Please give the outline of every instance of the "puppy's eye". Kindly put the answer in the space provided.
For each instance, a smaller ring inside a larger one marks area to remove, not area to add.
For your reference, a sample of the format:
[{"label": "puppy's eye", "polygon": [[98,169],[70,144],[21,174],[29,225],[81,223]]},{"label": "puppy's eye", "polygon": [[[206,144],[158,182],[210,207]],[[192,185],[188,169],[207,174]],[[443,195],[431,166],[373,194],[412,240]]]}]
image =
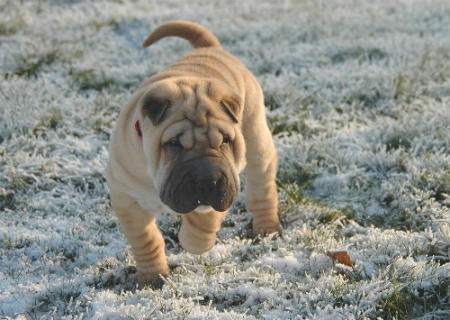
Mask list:
[{"label": "puppy's eye", "polygon": [[231,138],[227,135],[224,135],[223,138],[222,144],[224,145],[228,144],[231,144],[232,142]]},{"label": "puppy's eye", "polygon": [[182,148],[182,144],[180,142],[178,138],[174,138],[164,143],[163,146],[168,147],[178,148]]}]

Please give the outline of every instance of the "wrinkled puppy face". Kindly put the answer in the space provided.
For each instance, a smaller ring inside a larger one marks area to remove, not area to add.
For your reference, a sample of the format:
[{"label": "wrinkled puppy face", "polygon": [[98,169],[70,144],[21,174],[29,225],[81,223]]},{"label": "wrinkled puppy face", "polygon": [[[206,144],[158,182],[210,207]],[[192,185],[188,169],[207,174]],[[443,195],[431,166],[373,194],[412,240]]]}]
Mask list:
[{"label": "wrinkled puppy face", "polygon": [[245,166],[245,145],[240,129],[242,106],[241,100],[230,88],[219,82],[191,80],[184,79],[179,81],[167,80],[156,83],[143,95],[139,103],[143,118],[143,141],[149,175],[154,177],[161,201],[175,213],[188,213],[194,210],[200,213],[206,213],[213,209],[222,212],[230,208],[240,190],[239,173]]}]

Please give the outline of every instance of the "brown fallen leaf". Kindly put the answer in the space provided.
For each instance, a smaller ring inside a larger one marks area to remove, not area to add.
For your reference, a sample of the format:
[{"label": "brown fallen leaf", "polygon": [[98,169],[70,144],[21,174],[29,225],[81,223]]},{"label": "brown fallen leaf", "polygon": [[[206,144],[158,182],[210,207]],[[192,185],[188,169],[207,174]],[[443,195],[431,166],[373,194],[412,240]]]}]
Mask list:
[{"label": "brown fallen leaf", "polygon": [[327,255],[334,260],[335,260],[339,263],[352,267],[352,262],[350,257],[347,251],[329,251],[328,253],[327,251]]}]

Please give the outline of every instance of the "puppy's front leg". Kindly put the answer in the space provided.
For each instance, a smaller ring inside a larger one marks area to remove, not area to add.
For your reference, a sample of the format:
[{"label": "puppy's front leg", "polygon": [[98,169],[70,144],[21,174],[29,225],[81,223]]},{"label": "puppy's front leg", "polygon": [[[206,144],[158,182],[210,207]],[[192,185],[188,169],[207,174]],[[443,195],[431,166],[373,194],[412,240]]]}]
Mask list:
[{"label": "puppy's front leg", "polygon": [[138,273],[138,280],[141,285],[150,284],[148,285],[157,286],[161,285],[160,280],[158,275],[169,276],[169,270],[164,250],[164,240],[156,224],[155,217],[140,206],[136,200],[124,194],[119,195],[111,195],[112,204],[122,226],[125,235],[132,247],[136,262],[136,266]]},{"label": "puppy's front leg", "polygon": [[[275,180],[277,160],[271,137],[266,146],[258,151],[255,155],[262,154],[259,156],[248,156],[246,200],[247,209],[252,213],[253,219],[253,230],[255,234],[266,234],[280,231],[280,227],[278,213],[278,201],[277,190]],[[270,157],[265,159],[264,156]]]},{"label": "puppy's front leg", "polygon": [[262,107],[246,120],[248,124],[245,129],[244,134],[246,142],[246,156],[247,164],[246,187],[246,205],[248,210],[252,213],[253,219],[253,232],[256,234],[265,234],[281,231],[279,222],[278,209],[278,199],[276,183],[277,155],[270,130],[267,125],[265,117],[264,106],[261,100],[260,105]]},{"label": "puppy's front leg", "polygon": [[216,238],[216,232],[220,229],[221,223],[227,212],[218,212],[214,210],[206,214],[200,214],[194,211],[182,216],[182,224],[179,232],[179,236],[180,243],[185,250],[194,254],[201,254],[209,250],[214,246]]}]

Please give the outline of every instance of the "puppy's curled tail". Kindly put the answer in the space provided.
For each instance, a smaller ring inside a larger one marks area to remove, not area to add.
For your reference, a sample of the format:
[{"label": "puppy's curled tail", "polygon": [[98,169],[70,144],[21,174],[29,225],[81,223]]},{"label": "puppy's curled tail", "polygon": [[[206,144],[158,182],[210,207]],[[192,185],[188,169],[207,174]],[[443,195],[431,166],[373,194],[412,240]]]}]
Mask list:
[{"label": "puppy's curled tail", "polygon": [[141,47],[145,48],[149,46],[159,40],[165,37],[173,36],[182,38],[189,41],[191,45],[195,48],[206,47],[221,47],[219,40],[209,31],[205,28],[197,24],[191,22],[185,21],[172,21],[163,24],[156,28],[147,38],[143,43]]}]

